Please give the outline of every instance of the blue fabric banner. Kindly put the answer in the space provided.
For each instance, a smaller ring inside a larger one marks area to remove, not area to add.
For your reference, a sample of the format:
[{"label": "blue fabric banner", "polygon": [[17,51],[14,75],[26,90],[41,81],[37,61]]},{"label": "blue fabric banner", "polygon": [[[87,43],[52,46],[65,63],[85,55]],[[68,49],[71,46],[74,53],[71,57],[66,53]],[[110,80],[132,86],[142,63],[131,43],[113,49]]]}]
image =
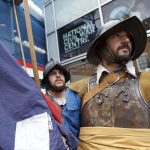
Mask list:
[{"label": "blue fabric banner", "polygon": [[[72,150],[77,146],[78,142],[68,129],[67,130],[60,124],[54,120],[40,91],[37,87],[34,82],[22,68],[18,65],[16,61],[0,43],[0,150],[42,150],[39,148],[35,149],[36,145],[33,143],[46,146],[41,149],[44,150],[64,150],[65,148],[64,141],[63,143],[62,136],[63,136],[67,139],[67,143]],[[26,142],[26,145],[20,149],[20,144]],[[26,146],[29,142],[32,146]],[[45,136],[40,135],[45,133],[47,131]],[[46,121],[47,119],[47,124],[42,124]],[[48,138],[43,142],[42,142],[44,138]],[[44,113],[45,119],[42,117]],[[48,146],[46,141],[49,141]],[[32,138],[35,136],[37,138]],[[35,141],[40,141],[38,143]],[[37,131],[39,131],[39,135]],[[48,128],[48,130],[45,129]]]}]

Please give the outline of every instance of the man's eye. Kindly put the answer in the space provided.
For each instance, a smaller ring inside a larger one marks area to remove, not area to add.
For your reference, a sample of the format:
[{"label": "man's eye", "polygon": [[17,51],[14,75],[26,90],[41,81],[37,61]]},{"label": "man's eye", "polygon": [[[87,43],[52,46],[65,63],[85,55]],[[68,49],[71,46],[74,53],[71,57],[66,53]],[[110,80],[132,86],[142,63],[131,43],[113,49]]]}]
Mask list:
[{"label": "man's eye", "polygon": [[111,36],[113,37],[119,37],[119,35],[120,34],[116,33]]},{"label": "man's eye", "polygon": [[60,70],[59,74],[63,75],[63,72],[61,71]]},{"label": "man's eye", "polygon": [[51,75],[55,75],[57,73],[55,72],[51,72]]}]

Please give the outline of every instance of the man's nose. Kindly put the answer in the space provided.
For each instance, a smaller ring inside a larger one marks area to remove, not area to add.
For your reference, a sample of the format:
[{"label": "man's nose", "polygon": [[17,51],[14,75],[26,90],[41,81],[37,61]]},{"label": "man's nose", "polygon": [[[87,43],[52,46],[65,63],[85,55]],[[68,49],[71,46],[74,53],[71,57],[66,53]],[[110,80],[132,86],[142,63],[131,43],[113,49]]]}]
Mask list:
[{"label": "man's nose", "polygon": [[60,76],[60,73],[58,72],[56,72],[56,76]]},{"label": "man's nose", "polygon": [[130,38],[128,36],[124,35],[121,36],[121,41],[124,42],[129,42],[130,40]]},{"label": "man's nose", "polygon": [[59,75],[59,78],[62,74],[62,73],[58,71],[57,73],[56,71],[56,76],[58,77]]}]

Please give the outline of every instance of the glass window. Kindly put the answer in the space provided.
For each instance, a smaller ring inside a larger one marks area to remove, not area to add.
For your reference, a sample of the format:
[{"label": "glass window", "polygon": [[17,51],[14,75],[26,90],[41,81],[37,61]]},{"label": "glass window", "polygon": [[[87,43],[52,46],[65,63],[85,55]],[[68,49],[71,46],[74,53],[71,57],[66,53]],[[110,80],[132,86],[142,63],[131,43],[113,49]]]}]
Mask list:
[{"label": "glass window", "polygon": [[102,6],[102,11],[104,22],[105,23],[111,20],[118,19],[122,19],[129,11],[134,5],[134,0],[125,0],[127,1],[121,0],[114,0]]},{"label": "glass window", "polygon": [[131,16],[135,15],[142,21],[143,21],[148,18],[150,17],[150,12],[149,7],[150,9],[150,4],[148,0],[141,0],[143,1],[139,0],[135,0],[137,1],[134,1],[134,6],[130,9],[129,14]]},{"label": "glass window", "polygon": [[101,5],[101,6],[107,4],[107,3],[113,1],[111,0],[99,0]]},{"label": "glass window", "polygon": [[135,0],[134,2],[134,6],[132,7],[128,13],[128,16],[134,16],[134,15],[138,17],[142,22],[146,30],[148,38],[147,45],[147,46],[144,53],[139,57],[137,61],[138,67],[139,69],[146,70],[150,70],[150,54],[149,56],[150,52],[150,38],[149,40],[150,34],[149,36],[150,30],[150,9],[149,11],[150,5],[149,0]]},{"label": "glass window", "polygon": [[87,13],[97,8],[98,8],[97,0],[74,0],[76,1],[68,0],[58,0],[54,1],[55,3],[55,7],[56,19],[57,29],[73,21]]},{"label": "glass window", "polygon": [[150,71],[150,41],[148,38],[147,45],[145,51],[137,60],[137,64],[139,69],[143,70]]},{"label": "glass window", "polygon": [[45,22],[46,34],[48,35],[50,33],[54,32],[55,30],[54,16],[53,11],[52,3],[48,3],[50,4],[46,5],[45,10],[44,8],[45,12],[45,16],[44,14],[45,18]]},{"label": "glass window", "polygon": [[50,58],[54,58],[55,60],[59,61],[59,56],[57,47],[56,34],[55,32],[47,36],[47,52],[48,60],[50,60]]}]

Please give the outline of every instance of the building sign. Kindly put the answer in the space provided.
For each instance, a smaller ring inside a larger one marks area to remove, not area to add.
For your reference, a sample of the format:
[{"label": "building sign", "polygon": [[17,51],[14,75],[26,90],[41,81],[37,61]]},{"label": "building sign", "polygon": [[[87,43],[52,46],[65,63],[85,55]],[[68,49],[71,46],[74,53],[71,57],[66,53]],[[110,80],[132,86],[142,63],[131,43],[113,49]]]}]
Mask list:
[{"label": "building sign", "polygon": [[95,10],[91,12],[67,25],[63,27],[58,30],[59,51],[60,55],[60,61],[61,61],[77,56],[86,52],[88,48],[91,43],[95,38],[97,33],[100,28],[100,20],[98,10]]},{"label": "building sign", "polygon": [[78,27],[68,32],[63,34],[64,50],[66,51],[64,52],[71,51],[78,48],[83,44],[89,42],[90,38],[89,40],[89,36],[95,33],[96,31],[95,25],[92,21],[88,21],[90,22],[85,23]]}]

